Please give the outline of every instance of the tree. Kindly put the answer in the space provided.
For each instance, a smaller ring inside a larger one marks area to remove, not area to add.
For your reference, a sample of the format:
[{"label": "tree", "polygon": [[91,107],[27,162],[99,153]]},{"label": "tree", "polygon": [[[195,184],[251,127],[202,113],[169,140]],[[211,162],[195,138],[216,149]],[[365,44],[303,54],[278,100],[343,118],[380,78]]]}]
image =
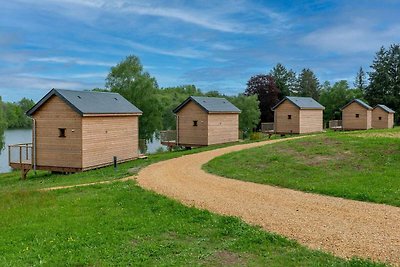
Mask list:
[{"label": "tree", "polygon": [[151,77],[148,73],[144,71],[142,66],[138,57],[131,55],[124,60],[112,68],[106,79],[106,88],[114,92],[118,92],[119,93],[136,106],[143,111],[143,115],[139,118],[139,136],[143,139],[150,140],[156,131],[161,129],[162,125],[162,107],[157,97],[158,89],[158,85],[155,78]]},{"label": "tree", "polygon": [[366,80],[366,74],[361,66],[357,74],[355,79],[354,86],[355,88],[361,90],[361,91],[365,91],[367,85]]},{"label": "tree", "polygon": [[260,121],[260,115],[261,113],[259,109],[259,103],[258,99],[256,95],[248,96],[243,95],[245,94],[239,94],[238,96],[228,97],[229,101],[241,110],[239,117],[239,129],[243,131],[245,138],[252,130],[252,129],[256,128]]},{"label": "tree", "polygon": [[359,89],[350,89],[347,81],[343,80],[337,82],[332,86],[326,81],[322,87],[320,98],[319,101],[325,108],[324,115],[324,121],[337,120],[341,118],[341,113],[340,108],[350,101],[355,98],[362,98],[363,92]]},{"label": "tree", "polygon": [[280,90],[276,87],[274,79],[271,75],[260,74],[255,76],[251,77],[247,83],[247,87],[245,91],[245,95],[248,96],[253,95],[257,95],[259,102],[259,109],[261,112],[261,122],[270,122],[274,120],[274,115],[271,109],[278,102]]},{"label": "tree", "polygon": [[318,80],[313,71],[307,68],[302,70],[298,78],[298,91],[297,95],[300,96],[307,97],[311,97],[316,100],[318,101],[320,93],[320,85]]},{"label": "tree", "polygon": [[368,73],[370,82],[365,91],[365,98],[371,105],[382,104],[387,105],[396,111],[396,117],[400,110],[400,44],[393,44],[387,50],[383,47],[377,52],[371,66],[372,71]]},{"label": "tree", "polygon": [[269,75],[270,75],[274,78],[276,86],[280,91],[280,98],[282,98],[285,96],[293,95],[296,91],[296,87],[297,81],[295,72],[292,70],[288,70],[280,63],[279,63],[270,71]]}]

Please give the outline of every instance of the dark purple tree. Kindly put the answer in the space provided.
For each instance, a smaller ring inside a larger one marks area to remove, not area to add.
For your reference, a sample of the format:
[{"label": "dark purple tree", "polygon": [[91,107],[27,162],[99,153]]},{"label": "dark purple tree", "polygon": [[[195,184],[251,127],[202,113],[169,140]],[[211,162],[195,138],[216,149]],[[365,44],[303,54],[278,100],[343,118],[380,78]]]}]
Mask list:
[{"label": "dark purple tree", "polygon": [[260,74],[255,76],[251,77],[247,83],[247,87],[245,91],[245,95],[249,96],[250,95],[257,95],[259,102],[259,108],[261,112],[261,122],[274,122],[274,114],[271,108],[279,102],[279,96],[280,92],[275,83],[274,78],[270,75]]}]

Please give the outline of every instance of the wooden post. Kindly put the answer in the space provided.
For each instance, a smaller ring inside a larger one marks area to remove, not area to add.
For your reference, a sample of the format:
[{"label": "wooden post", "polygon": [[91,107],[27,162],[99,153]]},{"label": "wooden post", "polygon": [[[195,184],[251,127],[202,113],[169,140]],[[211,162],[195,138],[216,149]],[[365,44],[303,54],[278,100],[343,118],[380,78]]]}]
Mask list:
[{"label": "wooden post", "polygon": [[22,148],[23,147],[19,146],[19,162],[22,166]]}]

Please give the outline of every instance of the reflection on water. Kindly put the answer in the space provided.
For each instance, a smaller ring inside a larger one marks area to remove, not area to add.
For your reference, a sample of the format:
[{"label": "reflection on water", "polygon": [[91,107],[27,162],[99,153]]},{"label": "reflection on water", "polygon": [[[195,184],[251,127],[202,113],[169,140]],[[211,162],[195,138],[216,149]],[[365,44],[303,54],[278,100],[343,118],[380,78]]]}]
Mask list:
[{"label": "reflection on water", "polygon": [[[8,145],[12,144],[25,143],[32,143],[32,133],[31,129],[16,129],[14,130],[5,130],[4,133],[0,133],[0,147],[1,145],[0,154],[0,173],[8,172],[12,170],[8,165]],[[155,135],[152,141],[144,142],[143,143],[140,148],[143,149],[144,152],[141,151],[141,153],[154,153],[158,151],[163,147],[161,144],[159,139]]]}]

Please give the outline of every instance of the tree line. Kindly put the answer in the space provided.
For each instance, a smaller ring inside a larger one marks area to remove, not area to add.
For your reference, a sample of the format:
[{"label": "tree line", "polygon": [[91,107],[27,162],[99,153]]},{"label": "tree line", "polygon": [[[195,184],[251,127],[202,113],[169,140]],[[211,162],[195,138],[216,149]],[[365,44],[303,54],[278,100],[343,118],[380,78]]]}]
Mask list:
[{"label": "tree line", "polygon": [[4,130],[7,128],[11,129],[16,128],[29,128],[32,126],[32,122],[30,118],[24,113],[31,108],[36,103],[30,99],[24,98],[17,102],[3,102],[0,95],[0,129]]}]

